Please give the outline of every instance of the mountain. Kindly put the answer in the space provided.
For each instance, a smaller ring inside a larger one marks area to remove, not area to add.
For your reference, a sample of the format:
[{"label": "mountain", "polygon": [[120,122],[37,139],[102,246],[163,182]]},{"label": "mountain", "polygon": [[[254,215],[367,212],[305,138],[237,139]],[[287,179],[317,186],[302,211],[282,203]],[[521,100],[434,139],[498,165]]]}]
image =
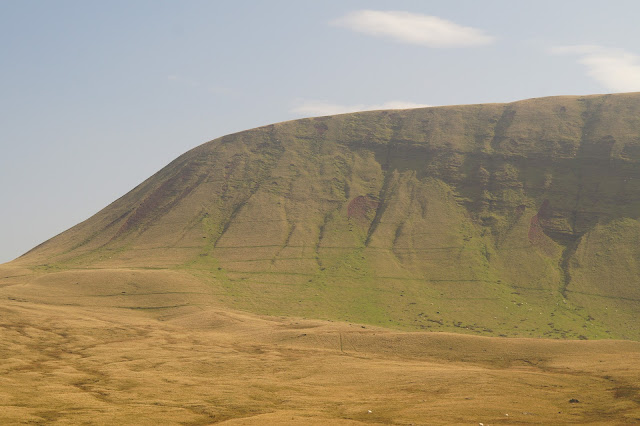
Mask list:
[{"label": "mountain", "polygon": [[[357,322],[407,330],[448,331],[496,336],[640,339],[640,145],[640,93],[533,99],[511,103],[438,107],[396,111],[372,111],[279,123],[218,138],[189,151],[94,216],[37,247],[11,264],[46,276],[48,290],[65,286],[67,294],[92,288],[121,288],[128,307],[163,312],[213,303],[248,312]],[[140,287],[152,291],[156,302],[125,297]],[[184,290],[198,287],[206,296]],[[29,293],[42,298],[45,291]]]}]

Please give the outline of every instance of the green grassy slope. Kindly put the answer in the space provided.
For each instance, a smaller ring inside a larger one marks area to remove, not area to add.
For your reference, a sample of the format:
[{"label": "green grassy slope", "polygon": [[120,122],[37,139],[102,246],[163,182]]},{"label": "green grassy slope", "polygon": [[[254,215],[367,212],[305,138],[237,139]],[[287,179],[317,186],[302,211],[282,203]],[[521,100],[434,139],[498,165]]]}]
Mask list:
[{"label": "green grassy slope", "polygon": [[42,244],[15,262],[45,271],[84,268],[162,268],[186,271],[220,290],[221,300],[231,307],[272,315],[291,315],[360,322],[406,329],[449,331],[490,335],[571,338],[640,338],[640,263],[640,94],[542,98],[506,104],[458,106],[398,111],[376,111],[286,122],[223,137],[191,150],[89,220]]}]

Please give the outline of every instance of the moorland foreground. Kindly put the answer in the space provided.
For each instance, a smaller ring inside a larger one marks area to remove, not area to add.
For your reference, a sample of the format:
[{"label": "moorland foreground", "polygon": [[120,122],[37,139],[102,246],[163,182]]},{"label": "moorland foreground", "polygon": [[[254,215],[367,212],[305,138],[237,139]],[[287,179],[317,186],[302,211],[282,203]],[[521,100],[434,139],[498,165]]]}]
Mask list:
[{"label": "moorland foreground", "polygon": [[[289,424],[505,424],[628,424],[640,422],[640,342],[605,340],[593,341],[481,337],[448,333],[402,332],[365,325],[284,317],[266,317],[235,311],[216,303],[216,289],[171,271],[128,270],[110,271],[75,271],[52,286],[31,271],[5,267],[0,269],[1,320],[0,325],[0,418],[3,423],[56,424]],[[77,282],[93,281],[102,284],[111,279],[112,286],[79,286]]]}]

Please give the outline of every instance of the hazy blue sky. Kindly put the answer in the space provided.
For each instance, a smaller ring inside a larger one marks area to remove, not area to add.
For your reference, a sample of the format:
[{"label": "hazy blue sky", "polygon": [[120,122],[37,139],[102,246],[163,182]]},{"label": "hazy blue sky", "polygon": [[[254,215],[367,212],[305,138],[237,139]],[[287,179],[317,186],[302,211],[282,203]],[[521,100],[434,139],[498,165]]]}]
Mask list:
[{"label": "hazy blue sky", "polygon": [[454,1],[296,0],[232,1],[58,0],[54,1],[0,0],[0,262],[9,260],[94,214],[188,149],[225,134],[278,121],[370,108],[500,102],[551,95],[640,91],[640,1],[542,1]]}]

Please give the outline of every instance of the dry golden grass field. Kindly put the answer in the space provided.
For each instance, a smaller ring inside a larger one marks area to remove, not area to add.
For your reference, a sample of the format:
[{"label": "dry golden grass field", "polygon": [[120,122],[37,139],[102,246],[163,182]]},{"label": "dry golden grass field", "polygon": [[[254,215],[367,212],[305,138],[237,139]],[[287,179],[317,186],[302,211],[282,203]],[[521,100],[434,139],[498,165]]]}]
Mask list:
[{"label": "dry golden grass field", "polygon": [[359,424],[627,424],[640,423],[640,342],[627,341],[579,341],[484,337],[443,333],[403,332],[357,324],[284,317],[268,317],[231,310],[216,302],[216,288],[182,272],[157,270],[88,270],[43,274],[13,264],[0,266],[0,424],[298,424],[302,425]]}]

